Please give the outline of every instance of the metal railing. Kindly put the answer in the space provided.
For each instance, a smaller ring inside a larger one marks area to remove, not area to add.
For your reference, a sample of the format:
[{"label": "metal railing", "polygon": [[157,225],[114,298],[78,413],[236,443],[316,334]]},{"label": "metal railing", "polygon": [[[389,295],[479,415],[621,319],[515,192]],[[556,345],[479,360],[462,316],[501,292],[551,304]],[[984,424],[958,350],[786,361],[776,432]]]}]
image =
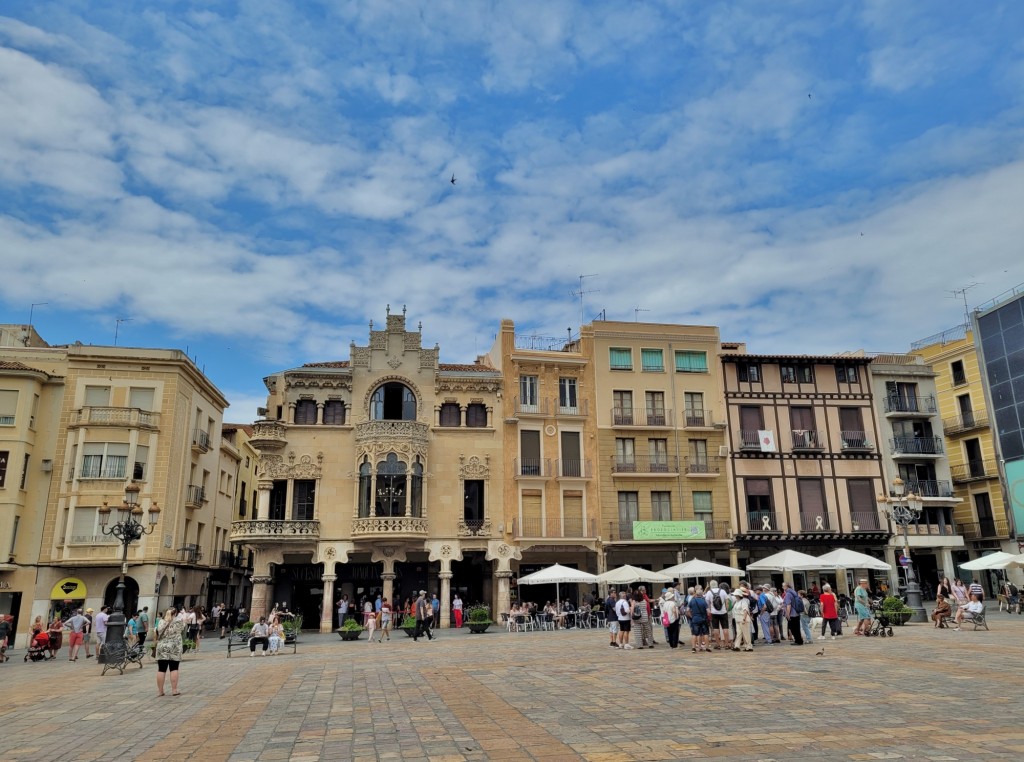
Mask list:
[{"label": "metal railing", "polygon": [[227,568],[239,569],[243,569],[247,568],[248,562],[247,554],[241,553],[234,553],[230,551],[221,550],[219,554],[219,566]]},{"label": "metal railing", "polygon": [[947,434],[955,434],[989,426],[989,418],[984,414],[970,413],[943,420],[943,428]]},{"label": "metal railing", "polygon": [[576,406],[563,405],[560,400],[557,409],[558,415],[575,416],[585,416],[589,415],[589,400],[586,399],[582,400],[578,400]]},{"label": "metal railing", "polygon": [[818,450],[823,449],[819,436],[819,432],[815,430],[791,430],[792,440],[792,445],[794,450]]},{"label": "metal railing", "polygon": [[557,459],[555,462],[556,475],[560,477],[575,478],[592,478],[592,474],[591,461],[584,459]]},{"label": "metal railing", "polygon": [[194,485],[188,484],[186,490],[186,505],[200,506],[207,501],[204,487],[199,485]]},{"label": "metal railing", "polygon": [[612,426],[661,427],[672,425],[672,410],[660,408],[622,408],[616,407],[611,410]]},{"label": "metal railing", "polygon": [[929,414],[935,413],[937,409],[934,395],[926,396],[898,396],[886,397],[884,400],[884,409],[886,413],[905,413],[912,414],[916,413]]},{"label": "metal railing", "polygon": [[922,497],[943,498],[948,498],[953,496],[953,491],[950,482],[945,480],[906,480],[906,490]]},{"label": "metal railing", "polygon": [[747,511],[747,520],[748,532],[756,533],[759,532],[778,531],[778,527],[775,515],[773,511]]},{"label": "metal railing", "polygon": [[0,415],[0,425],[7,426],[13,426],[15,422],[15,415]]},{"label": "metal railing", "polygon": [[202,550],[200,545],[196,544],[187,544],[178,549],[182,561],[190,563],[195,563],[202,559]]},{"label": "metal railing", "polygon": [[723,459],[717,456],[707,456],[703,457],[684,457],[685,473],[691,475],[698,474],[713,475],[720,474]]},{"label": "metal railing", "polygon": [[951,373],[952,379],[952,386],[961,386],[967,384],[967,379],[965,371],[961,370],[961,371]]},{"label": "metal railing", "polygon": [[978,460],[951,466],[951,472],[954,483],[970,482],[974,480],[992,478],[998,477],[998,470],[995,463]]},{"label": "metal railing", "polygon": [[545,519],[535,518],[513,519],[512,526],[513,536],[517,538],[527,537],[564,538],[591,538],[596,537],[596,519],[549,517]]},{"label": "metal railing", "polygon": [[611,470],[613,474],[632,473],[630,474],[678,473],[678,460],[672,456],[650,456],[635,455],[631,456],[611,456]]},{"label": "metal railing", "polygon": [[516,414],[527,415],[548,415],[549,407],[549,401],[546,399],[535,399],[531,402],[524,402],[517,396],[514,400],[514,409]]},{"label": "metal railing", "polygon": [[830,523],[828,514],[823,512],[800,512],[801,532],[820,532],[831,531]]},{"label": "metal railing", "polygon": [[715,424],[714,419],[710,410],[702,409],[689,409],[684,411],[683,418],[683,426],[686,428],[712,428]]},{"label": "metal railing", "polygon": [[193,432],[192,444],[196,447],[204,452],[209,451],[210,447],[210,436],[208,432],[202,429],[197,428]]},{"label": "metal railing", "polygon": [[1000,538],[1006,536],[1007,530],[1001,530],[993,518],[988,520],[977,522],[957,522],[958,533],[962,535],[965,539],[977,539]]},{"label": "metal railing", "polygon": [[876,531],[880,529],[880,525],[879,514],[875,511],[851,511],[850,516],[853,531]]},{"label": "metal railing", "polygon": [[890,440],[890,452],[895,455],[937,455],[943,453],[943,443],[941,438],[932,436],[933,437],[895,437]]},{"label": "metal railing", "polygon": [[841,431],[842,450],[868,450],[874,447],[867,438],[866,432],[862,431]]},{"label": "metal railing", "polygon": [[761,450],[761,444],[759,432],[756,430],[739,430],[739,438],[741,450]]},{"label": "metal railing", "polygon": [[[272,539],[276,541],[282,541],[288,537],[295,537],[304,541],[311,537],[318,537],[320,532],[320,522],[316,520],[240,520],[231,522],[231,532],[232,542],[246,543],[258,539]],[[355,521],[367,521],[367,519],[360,519]]]},{"label": "metal railing", "polygon": [[540,458],[541,459],[531,458],[513,459],[514,473],[516,477],[547,477],[551,476],[550,459]]}]

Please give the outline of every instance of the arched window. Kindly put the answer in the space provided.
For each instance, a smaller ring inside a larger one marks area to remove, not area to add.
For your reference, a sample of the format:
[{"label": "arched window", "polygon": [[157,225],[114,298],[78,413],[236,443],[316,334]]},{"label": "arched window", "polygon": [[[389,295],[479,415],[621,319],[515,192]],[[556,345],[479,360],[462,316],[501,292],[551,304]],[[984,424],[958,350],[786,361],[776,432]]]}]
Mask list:
[{"label": "arched window", "polygon": [[359,469],[359,512],[358,514],[360,518],[368,518],[371,514],[373,482],[373,477],[371,464],[364,459]]},{"label": "arched window", "polygon": [[416,398],[413,392],[403,384],[396,382],[387,382],[374,391],[370,403],[370,416],[372,420],[416,420]]},{"label": "arched window", "polygon": [[412,468],[412,480],[411,511],[413,517],[422,517],[422,492],[423,466],[418,456]]},{"label": "arched window", "polygon": [[385,461],[378,463],[377,469],[375,497],[375,515],[380,516],[394,517],[405,515],[406,494],[407,486],[407,471],[406,464],[398,459],[395,453],[389,453]]},{"label": "arched window", "polygon": [[485,405],[478,403],[472,403],[468,405],[466,415],[466,427],[487,427],[487,411]]},{"label": "arched window", "polygon": [[328,400],[325,404],[324,408],[323,423],[326,425],[344,425],[346,417],[346,410],[344,402],[337,400]]},{"label": "arched window", "polygon": [[317,403],[313,400],[303,399],[296,402],[294,423],[300,425],[314,425],[317,421]]},{"label": "arched window", "polygon": [[441,427],[459,427],[461,424],[461,411],[460,406],[456,403],[443,403],[440,409],[439,422]]}]

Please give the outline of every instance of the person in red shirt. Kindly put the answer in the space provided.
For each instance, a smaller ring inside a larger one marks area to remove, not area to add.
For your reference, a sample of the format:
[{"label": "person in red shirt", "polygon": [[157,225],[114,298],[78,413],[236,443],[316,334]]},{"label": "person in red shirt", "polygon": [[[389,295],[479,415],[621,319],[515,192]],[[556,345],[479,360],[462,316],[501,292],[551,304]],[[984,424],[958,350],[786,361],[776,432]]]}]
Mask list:
[{"label": "person in red shirt", "polygon": [[825,639],[825,628],[827,624],[830,629],[832,639],[834,640],[839,631],[838,606],[838,602],[836,597],[833,593],[829,584],[825,584],[819,597],[822,615],[822,625],[820,639]]}]

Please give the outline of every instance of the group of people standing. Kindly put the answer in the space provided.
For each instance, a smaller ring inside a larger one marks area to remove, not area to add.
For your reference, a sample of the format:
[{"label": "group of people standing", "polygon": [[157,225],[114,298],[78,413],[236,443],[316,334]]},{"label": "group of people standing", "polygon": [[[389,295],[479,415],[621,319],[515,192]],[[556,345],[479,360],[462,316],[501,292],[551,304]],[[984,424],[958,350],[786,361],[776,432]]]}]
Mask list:
[{"label": "group of people standing", "polygon": [[[41,615],[36,617],[30,626],[29,651],[34,652],[44,651],[47,658],[55,659],[63,647],[65,632],[68,640],[68,661],[77,661],[82,652],[86,660],[98,656],[106,641],[111,608],[103,605],[97,613],[93,608],[75,609],[65,619],[58,613],[47,623]],[[123,637],[128,646],[145,643],[150,627],[148,607],[144,608],[126,617]],[[8,631],[0,639],[0,646],[5,651],[14,632],[10,631],[11,617],[6,617],[7,627],[0,626]],[[25,660],[29,660],[31,653],[26,653]]]},{"label": "group of people standing", "polygon": [[[342,595],[336,605],[337,625],[340,629],[349,617],[361,617],[361,623],[370,633],[369,642],[373,642],[376,634],[378,643],[390,639],[390,631],[395,626],[401,626],[404,617],[413,617],[418,621],[416,639],[421,635],[427,635],[428,639],[433,639],[432,631],[440,627],[441,603],[436,593],[428,599],[426,591],[421,590],[416,598],[408,597],[402,603],[397,596],[392,603],[379,594],[374,598],[363,596],[357,601],[349,599],[348,594]],[[456,628],[461,628],[463,624],[464,605],[459,595],[455,593],[451,606]]]}]

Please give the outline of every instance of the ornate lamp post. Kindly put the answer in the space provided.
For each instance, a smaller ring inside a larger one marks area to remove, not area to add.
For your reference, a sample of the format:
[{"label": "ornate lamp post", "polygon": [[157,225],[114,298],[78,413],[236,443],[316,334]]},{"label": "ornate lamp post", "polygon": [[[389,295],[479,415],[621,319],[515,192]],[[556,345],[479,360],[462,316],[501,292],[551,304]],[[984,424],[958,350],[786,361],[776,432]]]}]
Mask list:
[{"label": "ornate lamp post", "polygon": [[124,611],[124,582],[127,571],[127,555],[130,544],[145,535],[152,533],[159,519],[160,509],[156,503],[151,504],[148,514],[148,526],[144,526],[141,522],[143,510],[138,504],[139,486],[133,482],[125,487],[125,494],[122,505],[117,508],[119,520],[108,528],[111,510],[106,501],[98,512],[102,534],[114,536],[122,545],[122,566],[114,604],[114,609],[107,622],[107,635],[105,644],[98,654],[98,663],[106,663],[110,658],[123,653],[126,647],[124,641],[124,629],[126,622]]},{"label": "ornate lamp post", "polygon": [[877,499],[887,517],[895,524],[902,528],[904,543],[903,555],[907,560],[906,568],[907,572],[907,604],[913,611],[911,622],[925,622],[929,620],[923,605],[921,590],[918,583],[910,553],[908,535],[908,525],[919,520],[923,507],[923,500],[914,493],[905,491],[905,482],[898,477],[892,482],[892,491],[890,495],[880,494]]}]

